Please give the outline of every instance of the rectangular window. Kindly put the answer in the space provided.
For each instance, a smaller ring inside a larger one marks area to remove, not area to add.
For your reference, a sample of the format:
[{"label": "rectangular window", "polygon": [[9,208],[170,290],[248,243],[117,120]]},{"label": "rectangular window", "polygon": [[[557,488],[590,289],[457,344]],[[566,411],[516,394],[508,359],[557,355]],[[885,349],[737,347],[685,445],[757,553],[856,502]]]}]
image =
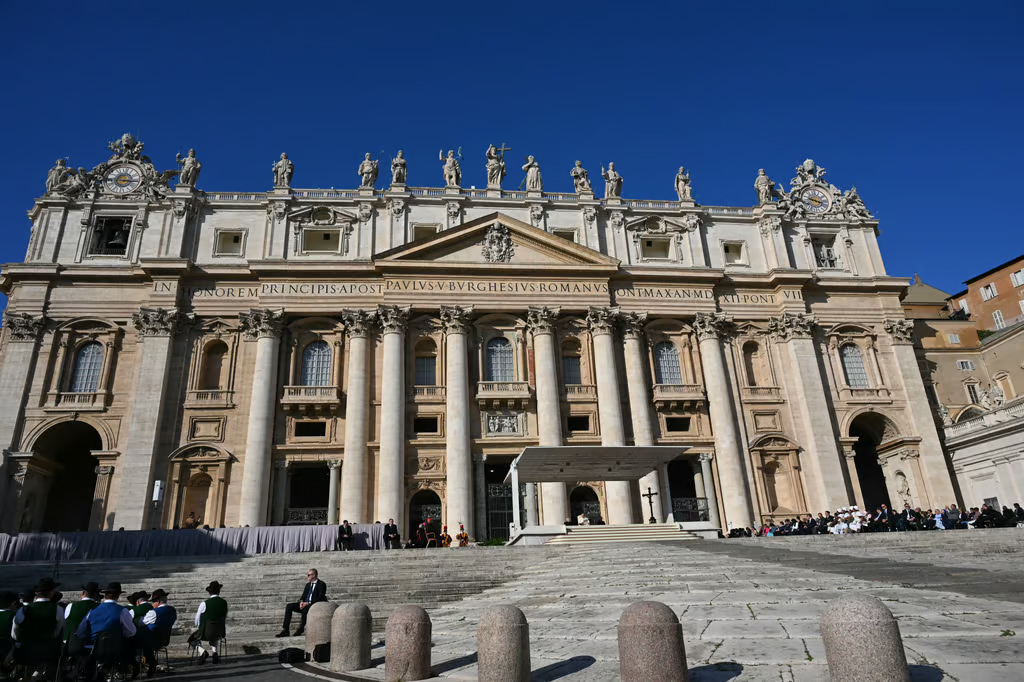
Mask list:
[{"label": "rectangular window", "polygon": [[582,384],[581,369],[581,359],[577,356],[563,356],[562,360],[563,378],[563,383],[567,385],[575,385]]},{"label": "rectangular window", "polygon": [[959,307],[963,312],[968,313],[970,312],[969,309],[967,301],[963,299],[959,301]]},{"label": "rectangular window", "polygon": [[89,245],[88,255],[95,256],[126,256],[128,241],[132,223],[132,217],[101,217],[96,218]]},{"label": "rectangular window", "polygon": [[974,369],[973,361],[967,360],[958,360],[957,365],[958,369],[964,371],[969,371]]},{"label": "rectangular window", "polygon": [[643,259],[648,260],[667,260],[670,256],[670,241],[666,239],[641,239],[641,254]]},{"label": "rectangular window", "polygon": [[982,287],[981,290],[982,299],[986,301],[991,299],[997,296],[997,291],[993,282]]},{"label": "rectangular window", "polygon": [[1018,287],[1024,285],[1024,269],[1011,273],[1011,281],[1014,287]]},{"label": "rectangular window", "polygon": [[958,334],[952,334],[947,334],[947,339],[948,343],[953,344],[960,344],[960,338]]},{"label": "rectangular window", "polygon": [[817,267],[825,269],[838,269],[840,266],[838,257],[834,248],[834,243],[819,239],[815,239],[811,241],[816,260]]},{"label": "rectangular window", "polygon": [[665,417],[666,432],[688,432],[690,428],[691,417]]},{"label": "rectangular window", "polygon": [[577,240],[577,231],[574,229],[557,229],[553,231],[554,235],[575,243]]},{"label": "rectangular window", "polygon": [[977,404],[980,402],[977,387],[975,384],[967,384],[966,388],[970,404]]},{"label": "rectangular window", "polygon": [[413,227],[413,236],[414,240],[419,240],[428,238],[436,234],[439,230],[439,226],[435,224],[415,224]]},{"label": "rectangular window", "polygon": [[239,256],[244,255],[244,240],[245,232],[238,230],[224,230],[217,233],[214,255],[221,256]]},{"label": "rectangular window", "polygon": [[997,330],[1005,328],[1005,322],[1003,317],[1002,312],[997,310],[993,312],[993,319],[994,325]]},{"label": "rectangular window", "polygon": [[567,417],[567,430],[571,433],[585,433],[590,431],[590,420],[589,415],[571,415]]},{"label": "rectangular window", "polygon": [[309,229],[303,230],[303,253],[338,253],[340,248],[340,231],[336,229],[327,230]]},{"label": "rectangular window", "polygon": [[435,416],[436,417],[416,417],[413,421],[413,429],[415,434],[435,434],[439,433],[439,418]]},{"label": "rectangular window", "polygon": [[436,386],[436,367],[437,363],[435,357],[432,356],[428,357],[415,357],[415,385],[420,386]]},{"label": "rectangular window", "polygon": [[724,261],[726,265],[741,265],[746,264],[744,242],[727,242],[723,244]]},{"label": "rectangular window", "polygon": [[296,438],[313,437],[326,437],[326,421],[296,421],[294,424],[294,434]]}]

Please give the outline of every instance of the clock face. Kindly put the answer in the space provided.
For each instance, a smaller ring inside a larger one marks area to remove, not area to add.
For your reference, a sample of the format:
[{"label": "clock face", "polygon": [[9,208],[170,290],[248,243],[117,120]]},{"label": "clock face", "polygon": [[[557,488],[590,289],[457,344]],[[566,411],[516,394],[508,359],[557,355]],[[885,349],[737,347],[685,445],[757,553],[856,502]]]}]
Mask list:
[{"label": "clock face", "polygon": [[807,213],[818,214],[823,213],[828,210],[830,203],[828,195],[820,189],[812,187],[805,190],[801,196],[801,200],[805,207]]},{"label": "clock face", "polygon": [[106,188],[113,193],[122,194],[127,194],[133,192],[138,189],[141,184],[142,178],[141,173],[135,167],[126,165],[113,168],[105,176],[104,181]]}]

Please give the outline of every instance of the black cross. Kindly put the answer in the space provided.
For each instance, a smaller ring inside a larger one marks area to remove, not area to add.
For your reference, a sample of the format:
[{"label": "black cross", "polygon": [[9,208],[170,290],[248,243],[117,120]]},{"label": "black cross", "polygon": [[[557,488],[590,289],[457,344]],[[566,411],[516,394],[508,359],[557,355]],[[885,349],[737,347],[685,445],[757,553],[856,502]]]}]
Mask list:
[{"label": "black cross", "polygon": [[656,519],[654,515],[653,504],[653,497],[657,496],[659,493],[651,491],[653,489],[649,487],[647,493],[640,496],[647,498],[649,503],[651,516],[649,520],[649,524],[655,524],[657,523]]}]

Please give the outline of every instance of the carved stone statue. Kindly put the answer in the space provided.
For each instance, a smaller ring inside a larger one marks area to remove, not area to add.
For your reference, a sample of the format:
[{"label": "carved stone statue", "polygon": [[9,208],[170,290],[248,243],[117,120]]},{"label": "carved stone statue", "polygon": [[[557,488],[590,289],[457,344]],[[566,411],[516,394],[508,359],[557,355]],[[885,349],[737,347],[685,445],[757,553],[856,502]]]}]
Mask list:
[{"label": "carved stone statue", "polygon": [[69,168],[63,182],[54,189],[56,193],[69,197],[73,197],[86,191],[93,187],[95,180],[95,176],[84,167],[79,167],[77,170]]},{"label": "carved stone statue", "polygon": [[48,171],[46,182],[46,192],[53,192],[65,181],[71,172],[66,165],[66,159],[58,159],[55,166]]},{"label": "carved stone statue", "polygon": [[822,167],[817,166],[812,159],[806,159],[796,170],[797,176],[791,180],[791,186],[795,187],[814,182],[820,182],[826,174],[826,169]]},{"label": "carved stone statue", "polygon": [[445,181],[447,187],[457,187],[461,185],[461,169],[458,161],[455,157],[455,151],[449,150],[446,157],[442,156],[439,151],[439,159],[444,162],[443,169],[443,173]]},{"label": "carved stone statue", "polygon": [[190,149],[186,157],[183,158],[180,153],[176,155],[176,161],[179,167],[179,184],[195,187],[198,180],[201,169],[201,164],[196,157],[194,149]]},{"label": "carved stone statue", "polygon": [[536,162],[534,156],[527,156],[527,163],[521,169],[526,172],[526,187],[527,191],[543,191],[542,177],[539,166]]},{"label": "carved stone statue", "polygon": [[684,167],[680,167],[675,178],[675,188],[680,202],[688,202],[692,201],[690,182],[690,178]]},{"label": "carved stone statue", "polygon": [[361,188],[373,188],[378,176],[378,161],[371,159],[371,154],[367,152],[364,156],[364,161],[359,165],[358,173],[361,177]]},{"label": "carved stone statue", "polygon": [[286,153],[282,153],[279,160],[273,165],[274,179],[274,183],[275,187],[281,187],[285,188],[289,187],[294,174],[294,165]]},{"label": "carved stone statue", "polygon": [[138,141],[129,133],[125,133],[119,140],[109,143],[108,147],[113,153],[111,160],[121,159],[126,160],[142,160],[149,161],[148,157],[143,156],[144,143]]},{"label": "carved stone statue", "polygon": [[607,172],[602,165],[602,177],[606,180],[605,198],[617,198],[621,197],[621,190],[623,181],[622,176],[618,174],[615,170],[614,162],[610,162]]},{"label": "carved stone statue", "polygon": [[487,262],[494,263],[507,263],[511,261],[515,251],[510,232],[506,226],[499,223],[491,226],[485,234],[482,249],[482,254]]},{"label": "carved stone statue", "polygon": [[844,192],[840,201],[840,211],[848,220],[856,222],[867,219],[873,219],[872,215],[866,208],[863,201],[859,196],[854,185],[851,189]]},{"label": "carved stone statue", "polygon": [[759,205],[763,205],[771,203],[774,193],[775,184],[766,174],[764,169],[759,169],[757,177],[753,186],[757,192]]},{"label": "carved stone statue", "polygon": [[578,193],[581,192],[591,192],[591,184],[588,177],[588,173],[586,169],[582,167],[581,161],[577,160],[573,169],[571,169],[570,174],[573,179],[575,191]]},{"label": "carved stone statue", "polygon": [[402,150],[399,150],[395,158],[393,158],[391,166],[392,178],[392,185],[405,185],[407,176],[407,163]]},{"label": "carved stone statue", "polygon": [[912,498],[909,483],[905,475],[901,472],[897,472],[895,476],[896,482],[896,490],[901,501],[904,505],[911,504]]},{"label": "carved stone statue", "polygon": [[506,165],[503,157],[503,153],[492,144],[486,152],[487,161],[486,165],[488,189],[500,189],[503,180],[506,174]]},{"label": "carved stone statue", "polygon": [[953,424],[949,410],[946,406],[940,403],[937,408],[938,413],[943,425],[945,426],[949,426]]}]

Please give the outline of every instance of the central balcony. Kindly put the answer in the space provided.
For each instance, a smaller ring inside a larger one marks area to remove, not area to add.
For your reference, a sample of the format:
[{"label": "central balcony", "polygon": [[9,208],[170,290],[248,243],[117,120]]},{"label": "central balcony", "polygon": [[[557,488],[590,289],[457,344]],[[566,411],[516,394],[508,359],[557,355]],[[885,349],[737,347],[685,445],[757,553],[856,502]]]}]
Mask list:
[{"label": "central balcony", "polygon": [[742,386],[741,391],[743,400],[747,402],[782,402],[781,388],[774,386]]},{"label": "central balcony", "polygon": [[341,403],[341,390],[336,386],[285,386],[281,403],[284,409],[290,411],[321,413],[337,410]]},{"label": "central balcony", "polygon": [[234,406],[233,401],[233,391],[216,389],[214,390],[192,390],[188,391],[184,405],[187,408],[229,408]]},{"label": "central balcony", "polygon": [[106,409],[108,395],[106,391],[99,391],[95,392],[52,392],[48,394],[48,400],[45,409],[49,411],[102,411]]},{"label": "central balcony", "polygon": [[656,408],[660,410],[674,410],[689,409],[703,403],[705,399],[704,386],[697,384],[654,384],[653,389],[653,395]]},{"label": "central balcony", "polygon": [[445,386],[428,385],[417,385],[412,387],[411,394],[414,403],[444,403],[446,400],[446,390]]},{"label": "central balcony", "polygon": [[516,408],[525,409],[530,401],[531,391],[528,382],[522,381],[482,381],[477,383],[477,399],[481,407],[488,405],[495,409],[499,409],[503,407],[511,409]]},{"label": "central balcony", "polygon": [[567,402],[592,402],[596,400],[596,386],[592,385],[578,384],[565,384],[565,394]]}]

